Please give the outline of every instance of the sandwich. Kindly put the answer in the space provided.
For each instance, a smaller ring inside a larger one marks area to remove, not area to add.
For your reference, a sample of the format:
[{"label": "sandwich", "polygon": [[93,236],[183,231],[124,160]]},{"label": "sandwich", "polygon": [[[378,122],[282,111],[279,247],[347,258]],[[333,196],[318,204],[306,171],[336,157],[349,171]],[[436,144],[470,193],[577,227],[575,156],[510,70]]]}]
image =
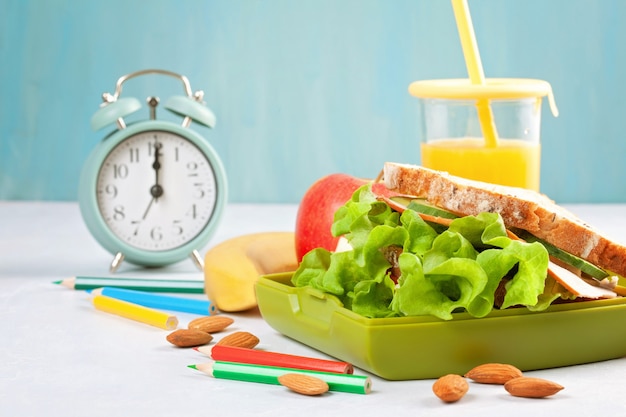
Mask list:
[{"label": "sandwich", "polygon": [[320,248],[308,252],[292,278],[294,286],[307,286],[336,296],[344,306],[366,317],[393,317],[429,315],[445,320],[453,319],[460,314],[478,318],[487,316],[493,309],[524,308],[541,312],[553,304],[622,297],[626,291],[619,283],[626,275],[626,247],[593,228],[543,194],[528,190],[469,180],[419,166],[389,162],[384,165],[381,178],[386,190],[366,185],[358,189],[350,200],[335,213],[332,233],[345,242],[333,252]]}]

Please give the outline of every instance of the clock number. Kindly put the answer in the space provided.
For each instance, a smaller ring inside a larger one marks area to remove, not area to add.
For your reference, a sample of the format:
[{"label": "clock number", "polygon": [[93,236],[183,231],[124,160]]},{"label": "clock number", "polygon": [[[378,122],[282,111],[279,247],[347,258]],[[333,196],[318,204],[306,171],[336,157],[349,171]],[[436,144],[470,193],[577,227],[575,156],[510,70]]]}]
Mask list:
[{"label": "clock number", "polygon": [[178,235],[182,235],[184,230],[180,224],[181,222],[181,220],[174,220],[173,223],[174,234]]},{"label": "clock number", "polygon": [[203,199],[205,195],[205,191],[203,188],[203,183],[194,183],[195,191],[195,198],[202,199]]},{"label": "clock number", "polygon": [[141,221],[137,220],[133,220],[132,219],[131,224],[136,226],[133,233],[133,236],[137,236],[139,232],[139,227],[141,223]]},{"label": "clock number", "polygon": [[115,199],[117,196],[118,191],[116,186],[112,184],[108,184],[104,189],[105,194],[112,199]]},{"label": "clock number", "polygon": [[115,179],[125,179],[128,175],[128,168],[126,164],[114,164],[113,167],[113,175]]},{"label": "clock number", "polygon": [[198,165],[196,162],[192,161],[187,163],[187,169],[191,172],[189,172],[188,176],[193,177],[197,177],[198,175],[197,171]]},{"label": "clock number", "polygon": [[130,163],[140,162],[139,161],[139,149],[137,148],[131,148],[129,149],[130,157]]},{"label": "clock number", "polygon": [[186,212],[186,216],[190,216],[192,219],[196,219],[197,215],[197,213],[196,204],[192,204],[191,208]]},{"label": "clock number", "polygon": [[157,241],[158,241],[162,240],[163,236],[160,226],[155,226],[157,227],[152,228],[150,232],[150,236],[152,240]]},{"label": "clock number", "polygon": [[118,205],[114,207],[113,219],[117,221],[121,221],[124,220],[125,216],[124,210],[124,206]]},{"label": "clock number", "polygon": [[158,136],[156,134],[153,136],[154,142],[148,142],[147,147],[148,145],[148,156],[152,157],[153,156],[154,156],[155,149],[155,145],[158,143],[161,145],[161,150],[162,148],[162,142],[158,142]]}]

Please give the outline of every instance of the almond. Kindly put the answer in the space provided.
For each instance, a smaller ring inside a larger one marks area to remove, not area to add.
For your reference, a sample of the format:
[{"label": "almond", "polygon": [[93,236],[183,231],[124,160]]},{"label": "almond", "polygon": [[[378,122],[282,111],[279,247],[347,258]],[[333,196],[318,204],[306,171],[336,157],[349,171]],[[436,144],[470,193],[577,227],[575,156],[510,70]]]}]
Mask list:
[{"label": "almond", "polygon": [[490,384],[504,384],[514,378],[522,377],[522,371],[512,365],[496,363],[488,363],[482,365],[476,366],[464,375],[467,378],[479,383]]},{"label": "almond", "polygon": [[295,392],[305,395],[320,395],[328,391],[329,387],[327,383],[321,379],[317,377],[295,373],[290,373],[279,376],[278,379],[279,383]]},{"label": "almond", "polygon": [[209,333],[215,333],[223,330],[232,324],[234,321],[232,318],[224,316],[208,316],[204,317],[201,317],[193,320],[188,323],[188,329],[193,329],[203,331]]},{"label": "almond", "polygon": [[540,398],[553,395],[562,390],[564,387],[554,382],[540,378],[520,377],[511,380],[504,384],[504,387],[511,395],[519,397],[536,398]]},{"label": "almond", "polygon": [[214,337],[210,334],[199,330],[189,329],[179,329],[167,335],[166,340],[175,345],[179,347],[191,347],[203,345],[209,343]]},{"label": "almond", "polygon": [[469,386],[465,378],[459,375],[453,374],[449,374],[441,377],[433,384],[432,389],[435,395],[443,401],[449,403],[458,401],[467,393]]},{"label": "almond", "polygon": [[239,347],[252,349],[259,343],[259,339],[251,333],[243,331],[239,331],[226,336],[217,342],[217,345],[231,346],[235,347]]}]

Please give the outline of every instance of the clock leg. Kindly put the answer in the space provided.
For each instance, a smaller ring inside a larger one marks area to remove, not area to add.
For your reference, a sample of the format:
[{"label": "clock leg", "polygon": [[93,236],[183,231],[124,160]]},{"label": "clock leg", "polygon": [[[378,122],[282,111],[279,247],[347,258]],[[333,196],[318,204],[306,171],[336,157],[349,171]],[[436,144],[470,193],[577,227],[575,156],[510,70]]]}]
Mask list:
[{"label": "clock leg", "polygon": [[114,256],[114,257],[110,265],[110,271],[111,273],[115,273],[123,261],[125,257],[123,253],[119,252]]},{"label": "clock leg", "polygon": [[204,264],[203,260],[201,256],[197,250],[193,250],[190,255],[190,256],[197,267],[202,271],[204,270]]}]

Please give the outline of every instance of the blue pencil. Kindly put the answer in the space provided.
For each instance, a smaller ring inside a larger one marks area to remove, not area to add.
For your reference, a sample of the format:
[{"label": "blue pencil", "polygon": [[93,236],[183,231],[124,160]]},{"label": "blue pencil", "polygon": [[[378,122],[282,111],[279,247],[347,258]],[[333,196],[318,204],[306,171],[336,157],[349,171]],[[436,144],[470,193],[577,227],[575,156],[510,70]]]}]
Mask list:
[{"label": "blue pencil", "polygon": [[212,315],[218,312],[214,304],[207,300],[200,300],[152,293],[112,287],[102,287],[91,291],[91,294],[98,295],[102,295],[137,304],[146,307],[205,315]]}]

